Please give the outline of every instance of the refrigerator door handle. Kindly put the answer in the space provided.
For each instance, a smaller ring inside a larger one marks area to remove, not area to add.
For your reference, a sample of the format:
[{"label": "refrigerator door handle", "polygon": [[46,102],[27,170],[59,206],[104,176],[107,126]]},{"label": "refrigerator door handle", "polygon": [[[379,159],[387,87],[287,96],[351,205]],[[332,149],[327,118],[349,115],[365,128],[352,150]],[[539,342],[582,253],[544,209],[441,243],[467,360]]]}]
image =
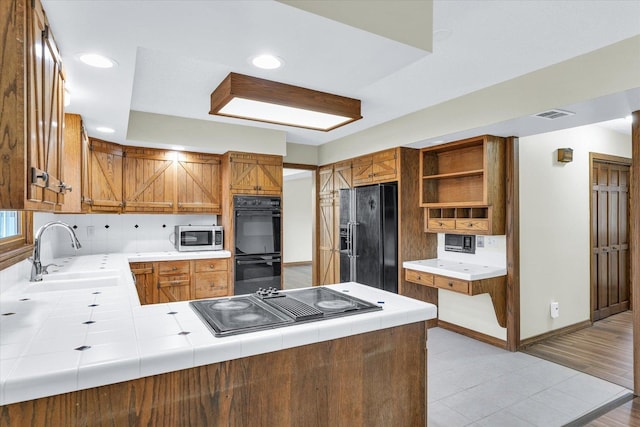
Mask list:
[{"label": "refrigerator door handle", "polygon": [[350,224],[351,230],[350,234],[351,246],[351,257],[356,258],[359,256],[357,252],[356,236],[357,234],[357,226],[360,224],[356,222],[351,222]]}]

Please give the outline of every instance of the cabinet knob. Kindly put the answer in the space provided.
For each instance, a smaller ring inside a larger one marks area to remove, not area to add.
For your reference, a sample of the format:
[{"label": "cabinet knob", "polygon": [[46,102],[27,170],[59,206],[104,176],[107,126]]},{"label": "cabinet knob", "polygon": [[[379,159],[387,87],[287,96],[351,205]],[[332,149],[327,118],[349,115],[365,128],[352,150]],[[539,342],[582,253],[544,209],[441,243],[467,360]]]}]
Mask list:
[{"label": "cabinet knob", "polygon": [[174,266],[173,265],[172,270],[176,271],[174,270],[177,270],[177,268],[178,267]]},{"label": "cabinet knob", "polygon": [[453,287],[453,282],[448,282],[448,285],[451,287]]},{"label": "cabinet knob", "polygon": [[420,275],[418,275],[417,278],[419,280],[421,280],[422,279]]},{"label": "cabinet knob", "polygon": [[212,269],[214,269],[214,265],[212,264],[211,264],[208,266]]}]

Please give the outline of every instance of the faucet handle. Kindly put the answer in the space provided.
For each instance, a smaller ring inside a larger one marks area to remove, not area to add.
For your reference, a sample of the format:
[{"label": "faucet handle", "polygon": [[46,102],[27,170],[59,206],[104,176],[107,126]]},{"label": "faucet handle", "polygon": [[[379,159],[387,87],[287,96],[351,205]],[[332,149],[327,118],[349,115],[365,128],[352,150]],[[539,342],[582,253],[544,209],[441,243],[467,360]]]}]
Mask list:
[{"label": "faucet handle", "polygon": [[49,264],[44,266],[42,266],[42,274],[49,274],[48,269],[48,267],[52,266],[57,267],[63,267],[60,265],[58,265],[54,263]]}]

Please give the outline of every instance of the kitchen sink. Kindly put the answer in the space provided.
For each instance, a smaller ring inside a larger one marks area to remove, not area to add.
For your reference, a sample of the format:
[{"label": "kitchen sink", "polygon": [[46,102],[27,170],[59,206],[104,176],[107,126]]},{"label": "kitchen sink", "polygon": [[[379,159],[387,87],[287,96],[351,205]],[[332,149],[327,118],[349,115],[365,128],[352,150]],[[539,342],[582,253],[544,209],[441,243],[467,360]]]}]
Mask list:
[{"label": "kitchen sink", "polygon": [[115,270],[108,274],[93,272],[63,273],[43,276],[43,281],[37,282],[30,282],[23,291],[29,293],[45,292],[68,291],[82,289],[89,289],[118,286],[120,281],[120,277]]},{"label": "kitchen sink", "polygon": [[114,269],[104,269],[102,270],[74,271],[54,272],[50,272],[42,276],[42,281],[45,282],[70,280],[91,279],[98,279],[108,277],[115,277],[119,276],[119,271]]}]

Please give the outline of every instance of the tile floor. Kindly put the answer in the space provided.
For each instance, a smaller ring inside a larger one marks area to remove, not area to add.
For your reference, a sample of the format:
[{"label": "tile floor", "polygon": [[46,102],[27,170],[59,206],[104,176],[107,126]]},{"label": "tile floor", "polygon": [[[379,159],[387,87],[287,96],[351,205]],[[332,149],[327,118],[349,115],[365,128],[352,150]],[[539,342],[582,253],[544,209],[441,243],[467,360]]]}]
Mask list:
[{"label": "tile floor", "polygon": [[622,387],[559,365],[520,352],[512,353],[441,328],[431,328],[428,333],[428,427],[483,426],[499,427],[534,426],[561,426],[601,406],[631,392]]}]

